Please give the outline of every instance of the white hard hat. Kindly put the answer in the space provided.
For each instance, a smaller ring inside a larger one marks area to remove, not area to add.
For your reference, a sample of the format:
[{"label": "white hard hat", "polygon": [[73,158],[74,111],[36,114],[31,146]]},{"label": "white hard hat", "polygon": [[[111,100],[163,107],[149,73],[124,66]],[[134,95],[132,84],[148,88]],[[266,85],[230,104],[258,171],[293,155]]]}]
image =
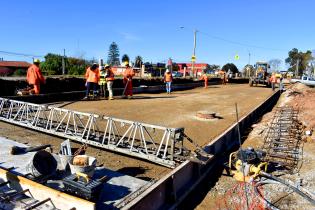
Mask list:
[{"label": "white hard hat", "polygon": [[169,73],[170,72],[169,69],[166,69],[166,72]]}]

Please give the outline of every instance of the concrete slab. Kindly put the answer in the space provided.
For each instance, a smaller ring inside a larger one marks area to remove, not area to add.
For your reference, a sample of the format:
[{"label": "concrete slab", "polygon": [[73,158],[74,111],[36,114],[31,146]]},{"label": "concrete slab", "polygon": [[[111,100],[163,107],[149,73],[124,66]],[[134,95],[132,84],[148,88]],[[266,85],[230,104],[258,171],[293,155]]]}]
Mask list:
[{"label": "concrete slab", "polygon": [[[124,201],[125,197],[137,191],[143,187],[143,186],[147,186],[149,182],[130,176],[122,174],[118,172],[107,169],[103,167],[97,167],[93,178],[99,178],[105,176],[107,177],[107,181],[103,184],[103,189],[97,204],[98,209],[111,208]],[[0,165],[4,168],[16,167],[11,172],[21,175],[27,174],[26,168],[27,164],[31,161],[35,153],[36,152],[30,152],[25,154],[19,155],[10,155],[11,147],[14,146],[27,147],[27,145],[20,143],[14,141],[0,136]],[[52,181],[54,182],[49,182],[48,186],[52,187],[58,190],[60,190],[63,186],[61,181]],[[54,156],[59,164],[59,156],[55,155]]]}]

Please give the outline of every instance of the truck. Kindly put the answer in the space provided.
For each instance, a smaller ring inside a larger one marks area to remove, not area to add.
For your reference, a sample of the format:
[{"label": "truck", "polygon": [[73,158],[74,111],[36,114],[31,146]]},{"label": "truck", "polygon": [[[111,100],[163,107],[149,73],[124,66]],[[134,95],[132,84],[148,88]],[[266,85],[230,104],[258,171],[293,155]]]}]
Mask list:
[{"label": "truck", "polygon": [[270,87],[271,85],[269,80],[270,74],[268,70],[270,69],[268,62],[260,61],[258,61],[254,66],[254,70],[253,75],[250,75],[249,80],[249,86],[253,86],[253,85],[257,86],[259,84],[266,85],[264,86]]},{"label": "truck", "polygon": [[302,76],[301,79],[291,79],[291,83],[300,83],[310,86],[315,86],[315,79],[307,76]]}]

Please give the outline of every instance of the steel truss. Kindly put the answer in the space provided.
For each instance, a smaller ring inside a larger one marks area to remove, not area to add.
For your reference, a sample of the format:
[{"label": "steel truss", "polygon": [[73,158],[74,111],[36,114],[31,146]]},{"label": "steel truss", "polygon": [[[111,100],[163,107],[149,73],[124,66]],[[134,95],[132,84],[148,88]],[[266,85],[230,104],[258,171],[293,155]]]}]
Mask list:
[{"label": "steel truss", "polygon": [[[176,163],[187,159],[202,163],[210,157],[203,150],[184,134],[184,128],[171,128],[154,125],[93,114],[75,111],[49,106],[30,103],[2,98],[0,98],[0,120],[28,128],[50,134],[87,144],[97,147],[147,160],[167,167],[174,168]],[[198,149],[194,153],[184,147],[184,140]]]}]

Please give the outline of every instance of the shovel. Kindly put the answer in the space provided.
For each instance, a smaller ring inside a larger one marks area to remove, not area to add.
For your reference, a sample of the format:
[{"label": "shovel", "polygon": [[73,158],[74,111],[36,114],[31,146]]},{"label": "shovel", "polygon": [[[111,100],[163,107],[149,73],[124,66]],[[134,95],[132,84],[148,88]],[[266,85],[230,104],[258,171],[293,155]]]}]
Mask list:
[{"label": "shovel", "polygon": [[44,145],[32,147],[25,147],[13,146],[11,149],[10,154],[15,155],[25,154],[25,153],[37,151],[44,149],[46,149],[48,146],[51,150],[51,146],[50,144],[46,144]]}]

